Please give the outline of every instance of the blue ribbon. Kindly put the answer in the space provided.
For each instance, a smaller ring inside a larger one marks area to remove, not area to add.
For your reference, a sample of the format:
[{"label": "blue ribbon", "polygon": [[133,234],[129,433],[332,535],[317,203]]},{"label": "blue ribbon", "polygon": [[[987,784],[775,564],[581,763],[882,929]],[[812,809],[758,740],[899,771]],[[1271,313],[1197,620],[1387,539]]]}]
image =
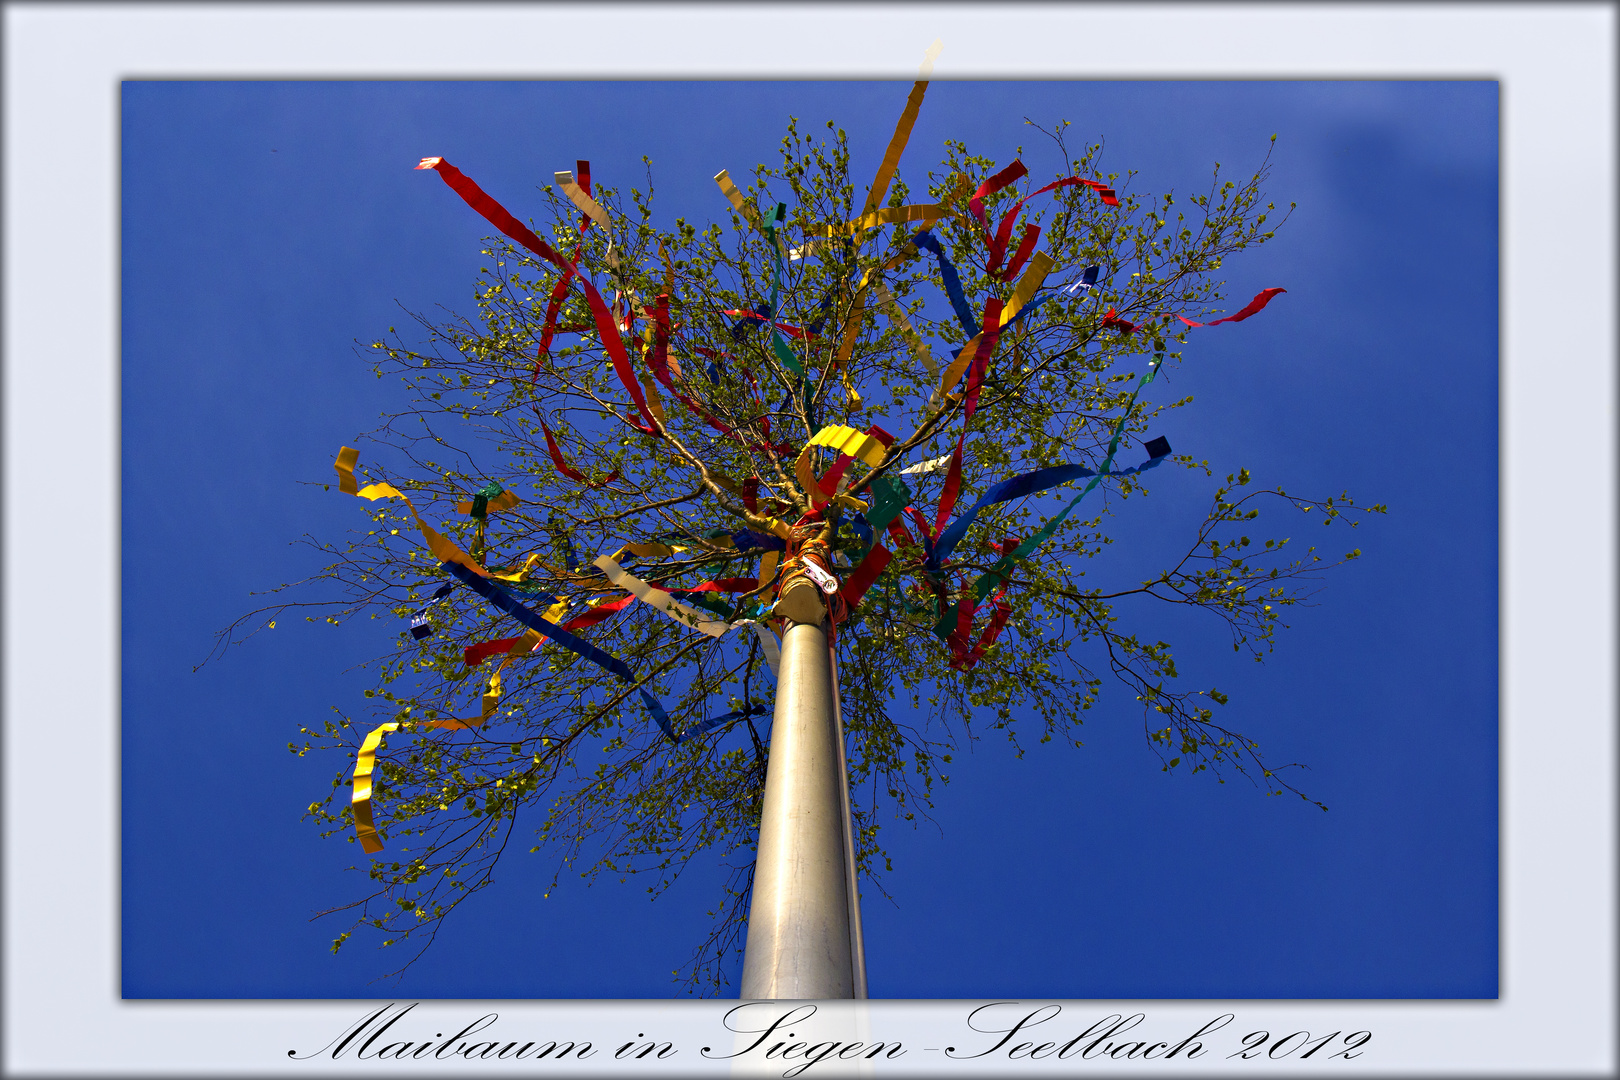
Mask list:
[{"label": "blue ribbon", "polygon": [[454,583],[446,583],[434,592],[429,601],[413,615],[410,630],[413,637],[418,640],[431,636],[433,632],[428,620],[428,609],[434,604],[446,597],[451,591]]},{"label": "blue ribbon", "polygon": [[[600,650],[593,645],[546,620],[539,614],[520,602],[493,581],[477,574],[458,563],[444,563],[440,566],[494,605],[543,637],[569,650],[627,681],[635,681],[630,669],[624,661]],[[667,713],[662,705],[643,689],[638,692],[662,730],[673,738]]]},{"label": "blue ribbon", "polygon": [[970,338],[981,331],[982,326],[975,323],[972,310],[965,297],[957,271],[945,253],[937,238],[926,229],[915,234],[911,241],[915,246],[931,251],[937,258],[941,277],[948,298],[965,332]]},{"label": "blue ribbon", "polygon": [[678,733],[674,733],[666,726],[665,731],[675,744],[712,730],[729,722],[769,711],[764,705],[752,704],[745,708],[727,713],[721,716],[691,724]]},{"label": "blue ribbon", "polygon": [[763,321],[767,321],[771,319],[773,312],[772,305],[768,303],[761,303],[752,309],[752,316],[746,314],[737,318],[727,332],[734,342],[740,340],[746,331],[757,326]]},{"label": "blue ribbon", "polygon": [[568,531],[559,524],[555,512],[548,515],[548,525],[551,529],[554,537],[559,543],[563,550],[566,561],[565,569],[571,573],[580,565],[576,552],[572,544]]},{"label": "blue ribbon", "polygon": [[780,537],[769,534],[762,534],[749,529],[742,529],[730,534],[738,550],[762,549],[782,551],[786,549],[786,541]]},{"label": "blue ribbon", "polygon": [[1082,465],[1068,464],[1046,467],[1013,477],[994,486],[973,506],[954,520],[939,536],[928,555],[928,569],[937,570],[948,559],[980,511],[991,506],[1006,502],[1074,480],[1085,477],[1121,476],[1139,473],[1157,466],[1169,452],[1169,442],[1159,439],[1152,448],[1156,450],[1162,445],[1163,451],[1140,465],[1122,470],[1101,472]]}]

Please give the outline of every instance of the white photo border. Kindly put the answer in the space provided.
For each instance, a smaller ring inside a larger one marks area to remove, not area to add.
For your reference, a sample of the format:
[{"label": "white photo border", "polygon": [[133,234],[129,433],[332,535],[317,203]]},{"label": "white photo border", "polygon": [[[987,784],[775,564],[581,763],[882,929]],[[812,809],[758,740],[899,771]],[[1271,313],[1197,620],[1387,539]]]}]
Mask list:
[{"label": "white photo border", "polygon": [[[1063,1003],[1075,1034],[1106,1014],[1146,1012],[1154,1029],[1184,1035],[1227,1012],[1237,1016],[1221,1036],[1235,1048],[1240,1030],[1374,1030],[1370,1053],[1321,1066],[1391,1074],[1615,1075],[1615,1041],[1615,38],[1614,4],[699,5],[126,5],[6,4],[4,12],[4,495],[4,1074],[225,1076],[344,1071],[356,1059],[307,1056],[377,1007],[363,1002],[121,1001],[118,986],[118,103],[121,78],[911,78],[928,42],[945,40],[935,78],[1488,78],[1502,81],[1501,526],[1501,999],[1494,1001],[1176,1001]],[[445,1002],[421,1002],[409,1023],[438,1030],[499,1011],[501,1037],[587,1039],[604,1048],[647,1017],[694,1033],[691,1051],[654,1067],[604,1054],[576,1066],[587,1073],[718,1074],[738,1063],[700,1057],[696,1044],[718,1040],[730,1002]],[[872,1002],[844,1009],[873,1039],[900,1040],[916,1052],[874,1065],[893,1076],[1073,1071],[1077,1061],[942,1060],[944,1045],[969,1045],[968,1012],[985,1002]],[[53,561],[82,568],[70,579],[31,574],[31,509],[59,503],[67,475],[78,491],[53,534]],[[1171,1073],[1254,1067],[1214,1052],[1152,1066]],[[1104,1074],[1139,1070],[1138,1062],[1089,1059],[1084,1067]]]}]

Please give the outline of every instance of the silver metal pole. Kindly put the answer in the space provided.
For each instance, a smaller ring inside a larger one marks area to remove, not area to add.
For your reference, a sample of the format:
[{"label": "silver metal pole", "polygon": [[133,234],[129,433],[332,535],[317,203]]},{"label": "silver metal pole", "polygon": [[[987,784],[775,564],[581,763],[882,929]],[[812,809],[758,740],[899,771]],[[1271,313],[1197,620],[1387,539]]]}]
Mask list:
[{"label": "silver metal pole", "polygon": [[868,999],[864,953],[864,944],[860,910],[852,810],[850,803],[845,731],[842,723],[841,698],[835,649],[830,636],[828,641],[832,696],[842,807],[845,871],[848,901],[854,995],[857,1000]]},{"label": "silver metal pole", "polygon": [[848,999],[854,994],[848,896],[840,772],[841,748],[836,737],[827,637],[821,625],[794,622],[783,633],[777,692],[740,991],[744,999]]}]

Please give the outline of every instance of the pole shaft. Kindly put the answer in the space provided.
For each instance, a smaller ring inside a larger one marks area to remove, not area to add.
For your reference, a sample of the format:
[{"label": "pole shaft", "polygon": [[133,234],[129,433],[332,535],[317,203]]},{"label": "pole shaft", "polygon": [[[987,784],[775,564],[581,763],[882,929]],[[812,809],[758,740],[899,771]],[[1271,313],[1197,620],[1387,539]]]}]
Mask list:
[{"label": "pole shaft", "polygon": [[835,742],[838,752],[838,758],[849,926],[852,958],[853,995],[856,1000],[868,999],[865,967],[864,946],[858,887],[858,873],[849,788],[849,776],[846,749],[846,737],[841,714],[841,699],[836,654],[830,637],[828,641]]},{"label": "pole shaft", "polygon": [[777,694],[740,991],[743,999],[847,999],[854,995],[839,753],[835,732],[827,639],[822,626],[801,622],[788,627],[783,636]]}]

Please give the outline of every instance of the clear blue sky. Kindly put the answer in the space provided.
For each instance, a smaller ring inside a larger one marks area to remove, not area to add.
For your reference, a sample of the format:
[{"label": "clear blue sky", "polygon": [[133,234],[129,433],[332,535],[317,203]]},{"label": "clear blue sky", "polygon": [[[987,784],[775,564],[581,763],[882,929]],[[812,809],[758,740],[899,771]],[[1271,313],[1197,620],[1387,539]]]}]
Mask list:
[{"label": "clear blue sky", "polygon": [[[1391,510],[1358,531],[1363,560],[1333,575],[1263,667],[1236,660],[1216,623],[1165,623],[1189,683],[1226,689],[1232,725],[1256,735],[1273,760],[1310,765],[1299,781],[1330,813],[1236,783],[1159,772],[1129,693],[1112,692],[1086,722],[1083,750],[1036,746],[1020,761],[992,737],[961,757],[932,824],[886,829],[896,868],[862,906],[873,997],[1494,997],[1497,992],[1497,86],[1493,83],[933,83],[901,169],[918,177],[953,136],[1004,164],[1022,144],[1037,176],[1056,168],[1023,120],[1073,120],[1075,141],[1104,138],[1109,170],[1137,170],[1143,190],[1196,192],[1217,160],[1234,174],[1254,167],[1277,132],[1271,193],[1300,207],[1274,242],[1227,265],[1231,311],[1267,285],[1289,289],[1257,319],[1195,333],[1167,391],[1197,397],[1163,429],[1175,448],[1302,495],[1350,492]],[[873,173],[909,87],[904,83],[467,83],[126,83],[123,91],[122,976],[125,997],[665,997],[703,927],[717,873],[707,865],[655,903],[636,885],[568,883],[545,900],[546,856],[509,855],[496,885],[462,908],[401,984],[373,982],[398,961],[359,935],[335,958],[325,948],[344,923],[308,917],[360,895],[357,845],[320,840],[299,815],[327,786],[336,764],[285,752],[298,727],[356,703],[365,681],[352,665],[386,648],[374,622],[336,630],[291,620],[193,675],[216,630],[256,604],[250,594],[319,568],[300,535],[336,538],[361,524],[354,502],[323,491],[333,455],[396,400],[351,347],[404,320],[400,308],[469,307],[485,223],[415,161],[443,154],[521,217],[536,211],[535,187],[586,157],[600,183],[639,183],[649,154],[663,213],[702,220],[725,208],[709,177],[772,157],[788,115],[849,130],[858,178]],[[1185,534],[1208,498],[1209,482],[1161,472],[1152,499],[1120,520],[1120,575],[1137,573],[1129,554]],[[1347,535],[1301,523],[1295,540],[1342,551]]]}]

